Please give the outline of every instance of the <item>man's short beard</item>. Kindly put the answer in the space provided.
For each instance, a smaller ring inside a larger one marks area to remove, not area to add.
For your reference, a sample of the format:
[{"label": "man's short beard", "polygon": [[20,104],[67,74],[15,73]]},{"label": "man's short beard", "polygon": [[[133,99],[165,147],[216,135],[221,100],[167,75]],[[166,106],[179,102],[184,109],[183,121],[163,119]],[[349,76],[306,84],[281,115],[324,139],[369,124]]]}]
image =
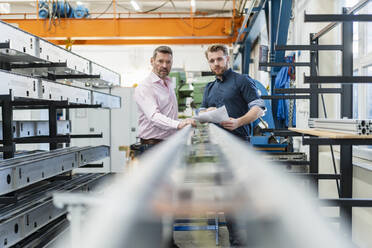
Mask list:
[{"label": "man's short beard", "polygon": [[212,73],[217,76],[222,76],[225,71],[227,71],[228,67],[224,67],[223,69],[222,67],[223,71],[221,74],[217,74],[213,69],[212,72]]}]

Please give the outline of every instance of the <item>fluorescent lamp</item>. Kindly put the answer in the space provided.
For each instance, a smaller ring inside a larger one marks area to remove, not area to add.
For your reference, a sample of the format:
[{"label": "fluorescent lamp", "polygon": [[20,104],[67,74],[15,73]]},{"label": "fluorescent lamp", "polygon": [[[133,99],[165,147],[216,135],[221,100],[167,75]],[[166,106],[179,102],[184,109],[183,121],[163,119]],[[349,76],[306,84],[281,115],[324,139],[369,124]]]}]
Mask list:
[{"label": "fluorescent lamp", "polygon": [[135,0],[131,0],[131,2],[130,2],[132,6],[135,10],[136,11],[140,11],[141,10],[139,5],[138,4]]},{"label": "fluorescent lamp", "polygon": [[196,10],[196,0],[191,0],[190,3],[191,8],[192,12],[195,12]]},{"label": "fluorescent lamp", "polygon": [[0,3],[0,14],[6,14],[10,13],[10,4],[8,3]]}]

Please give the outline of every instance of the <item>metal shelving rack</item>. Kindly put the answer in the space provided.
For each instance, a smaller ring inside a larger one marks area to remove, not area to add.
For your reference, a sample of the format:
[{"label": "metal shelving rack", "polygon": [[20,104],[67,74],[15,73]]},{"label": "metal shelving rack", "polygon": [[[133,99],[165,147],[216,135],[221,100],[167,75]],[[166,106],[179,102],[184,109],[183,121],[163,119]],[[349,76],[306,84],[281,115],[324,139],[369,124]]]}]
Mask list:
[{"label": "metal shelving rack", "polygon": [[[353,102],[353,83],[372,83],[372,77],[368,76],[353,76],[353,53],[352,48],[353,26],[353,22],[372,22],[372,15],[354,15],[354,13],[365,5],[369,1],[362,1],[350,10],[343,8],[343,14],[337,15],[310,15],[305,13],[304,22],[336,22],[329,24],[326,28],[315,34],[310,34],[310,45],[296,45],[276,46],[276,50],[310,50],[310,63],[300,63],[286,64],[289,66],[310,66],[310,76],[304,76],[304,82],[310,84],[310,88],[275,89],[273,93],[280,94],[290,94],[277,97],[287,99],[309,99],[310,103],[310,118],[318,118],[319,108],[319,94],[340,94],[341,98],[341,118],[352,118]],[[326,206],[340,206],[340,216],[344,221],[341,229],[345,235],[351,237],[352,233],[352,207],[372,207],[372,199],[357,199],[353,198],[352,191],[353,178],[352,149],[352,145],[372,145],[372,139],[361,138],[357,136],[354,138],[334,138],[318,137],[303,133],[296,132],[289,130],[271,130],[275,135],[288,136],[302,136],[304,145],[309,145],[310,160],[309,163],[309,173],[299,175],[311,178],[317,195],[318,195],[318,180],[326,179],[327,180],[336,179],[339,195],[339,199],[321,199],[321,205]],[[318,76],[318,64],[319,66],[318,53],[321,50],[342,51],[342,76]],[[329,145],[333,156],[333,150],[332,145],[340,145],[340,172],[333,174],[319,174],[319,145]],[[337,25],[338,23],[342,23],[342,45],[319,45],[319,38]],[[320,88],[319,85],[324,83],[334,83],[341,84],[341,88]],[[268,62],[270,63],[260,63],[260,66],[286,66],[282,63]]]},{"label": "metal shelving rack", "polygon": [[[77,108],[104,108],[108,109],[121,108],[121,98],[110,94],[104,93],[92,88],[61,83],[57,80],[74,80],[87,83],[92,86],[109,88],[120,84],[120,75],[104,67],[42,39],[10,25],[0,21],[0,97],[1,115],[2,113],[0,149],[4,158],[0,162],[0,247],[9,247],[19,243],[26,242],[26,238],[31,235],[35,237],[35,232],[47,225],[51,230],[60,225],[65,227],[67,209],[55,209],[52,200],[52,192],[56,191],[65,192],[87,192],[94,188],[107,175],[103,174],[73,174],[72,170],[77,168],[100,166],[92,163],[110,156],[110,146],[68,147],[72,138],[101,138],[104,134],[70,134],[71,126],[66,110],[66,121],[57,121],[57,114],[59,110]],[[13,110],[48,110],[48,121],[18,121],[13,119]],[[16,154],[16,144],[26,144],[49,143],[49,151],[36,151],[24,154]],[[59,131],[61,124],[66,126],[64,131]],[[65,143],[67,147],[58,149],[61,143]],[[59,234],[57,230],[51,237]],[[61,232],[63,229],[55,228]]]}]

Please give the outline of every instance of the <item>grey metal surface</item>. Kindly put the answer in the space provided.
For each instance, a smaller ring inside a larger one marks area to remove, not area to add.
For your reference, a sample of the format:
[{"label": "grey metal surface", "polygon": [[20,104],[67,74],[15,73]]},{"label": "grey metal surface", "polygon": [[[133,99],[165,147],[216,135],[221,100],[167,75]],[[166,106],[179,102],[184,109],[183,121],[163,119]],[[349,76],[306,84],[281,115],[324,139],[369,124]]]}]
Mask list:
[{"label": "grey metal surface", "polygon": [[[19,138],[37,136],[42,136],[49,135],[49,122],[47,121],[39,121],[33,120],[35,121],[13,121],[13,138]],[[71,131],[71,124],[69,120],[60,120],[58,121],[57,122],[57,134],[63,135],[65,134],[69,134]],[[4,139],[3,138],[2,129],[2,123],[0,120],[0,140]]]},{"label": "grey metal surface", "polygon": [[43,152],[11,159],[0,161],[0,195],[2,195],[25,187],[35,183],[74,169],[91,162],[99,160],[109,156],[109,146],[99,146],[97,147],[84,147],[80,148],[76,147],[54,150],[56,151]]},{"label": "grey metal surface", "polygon": [[66,208],[58,208],[54,207],[52,199],[52,193],[57,191],[72,192],[87,192],[88,188],[92,190],[94,184],[104,176],[100,175],[85,174],[76,176],[67,182],[59,182],[51,183],[44,188],[41,188],[39,192],[37,192],[36,196],[31,195],[27,196],[17,204],[10,206],[6,206],[0,207],[0,239],[2,243],[0,243],[0,247],[9,247],[15,244],[49,223],[67,212]]},{"label": "grey metal surface", "polygon": [[309,128],[314,128],[320,130],[339,132],[347,133],[357,135],[372,135],[372,127],[370,124],[371,120],[367,119],[333,119],[313,118],[309,118],[308,123]]},{"label": "grey metal surface", "polygon": [[99,85],[104,85],[108,83],[106,82],[110,82],[110,86],[119,86],[121,81],[121,77],[120,74],[116,73],[111,70],[93,62],[91,62],[90,65],[90,74],[95,75],[100,75],[100,79],[99,80],[95,79],[93,79],[93,82],[98,82]]},{"label": "grey metal surface", "polygon": [[[87,240],[85,235],[81,237],[88,243],[81,244],[77,243],[73,247],[124,247],[120,243],[121,239],[118,239],[118,234],[124,240],[129,239],[134,240],[136,236],[135,233],[136,229],[132,225],[138,225],[137,221],[148,216],[148,212],[151,206],[147,204],[149,197],[154,194],[154,190],[161,185],[163,179],[169,174],[172,169],[182,164],[182,153],[191,132],[191,127],[186,127],[174,135],[166,142],[159,145],[155,151],[147,153],[141,159],[141,163],[146,170],[141,173],[136,173],[124,180],[120,178],[112,185],[107,195],[111,196],[105,202],[105,206],[110,206],[110,210],[94,217],[95,221],[102,227],[111,222],[115,229],[121,232],[108,232],[94,231],[94,228],[88,224],[87,228],[82,234],[91,232],[95,239]],[[148,241],[151,237],[144,236],[140,239]],[[118,199],[121,202],[125,202],[125,209],[123,204],[116,202]],[[135,243],[131,244],[126,247],[136,247]],[[157,247],[157,243],[147,247]],[[138,247],[142,247],[138,243]]]},{"label": "grey metal surface", "polygon": [[[7,23],[0,21],[0,34],[1,32],[0,43],[4,45],[0,50],[0,61],[10,63],[19,62],[23,63],[30,62],[65,62],[67,66],[62,68],[58,67],[54,68],[41,68],[36,72],[43,73],[52,72],[63,75],[70,74],[81,74],[92,75],[96,74],[101,76],[99,80],[97,80],[101,85],[110,86],[116,86],[120,85],[120,74],[108,69],[72,52],[68,51],[41,38],[33,35],[11,25]],[[28,74],[31,70],[24,69]],[[19,69],[16,71],[23,71]]]},{"label": "grey metal surface", "polygon": [[1,81],[0,90],[0,95],[9,95],[11,89],[12,95],[12,96],[21,98],[38,99],[38,79],[32,77],[26,76],[21,75],[0,70],[0,83]]},{"label": "grey metal surface", "polygon": [[69,103],[80,104],[102,104],[102,107],[107,108],[121,108],[121,97],[112,95],[89,89],[43,79],[40,79],[36,77],[27,76],[7,71],[0,70],[0,81],[2,82],[0,86],[0,95],[7,95],[11,92],[13,97],[17,98],[39,100],[68,101]]},{"label": "grey metal surface", "polygon": [[94,91],[92,93],[92,104],[101,104],[103,108],[108,108],[112,109],[117,108],[121,108],[121,97],[108,94],[100,92]]},{"label": "grey metal surface", "polygon": [[87,104],[91,104],[91,90],[87,89],[60,83],[42,79],[39,83],[40,84],[39,89],[39,95],[40,99],[49,100],[56,100],[54,101],[64,100],[73,103]]},{"label": "grey metal surface", "polygon": [[106,157],[110,156],[110,147],[106,146],[98,146],[96,147],[86,148],[82,148],[79,152],[78,156],[79,160],[79,166],[82,166],[88,164],[92,162],[97,161]]}]

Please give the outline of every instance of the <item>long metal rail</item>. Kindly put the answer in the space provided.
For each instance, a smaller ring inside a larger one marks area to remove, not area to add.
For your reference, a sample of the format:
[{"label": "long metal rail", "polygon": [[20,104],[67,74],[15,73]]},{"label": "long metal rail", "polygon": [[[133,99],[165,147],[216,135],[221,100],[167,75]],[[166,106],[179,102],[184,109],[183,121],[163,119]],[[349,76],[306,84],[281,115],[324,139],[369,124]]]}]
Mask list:
[{"label": "long metal rail", "polygon": [[57,181],[47,184],[36,193],[27,192],[23,193],[26,195],[18,204],[12,204],[0,207],[0,231],[1,247],[9,247],[15,244],[54,220],[67,213],[67,209],[58,209],[53,205],[52,194],[57,191],[72,192],[87,192],[87,189],[92,187],[99,180],[105,176],[101,174],[83,174],[74,177],[73,179],[66,182],[62,181]]},{"label": "long metal rail", "polygon": [[128,177],[118,179],[110,188],[111,193],[99,199],[82,198],[81,203],[95,205],[90,215],[86,217],[87,222],[82,227],[84,231],[81,236],[76,235],[70,247],[150,247],[161,247],[162,237],[162,217],[167,216],[191,216],[209,212],[221,212],[236,217],[243,234],[243,238],[256,247],[350,247],[348,242],[332,232],[314,210],[313,201],[308,193],[303,192],[296,186],[298,182],[272,163],[266,161],[244,142],[214,125],[198,127],[192,134],[189,128],[181,131],[140,158],[138,169]]}]

